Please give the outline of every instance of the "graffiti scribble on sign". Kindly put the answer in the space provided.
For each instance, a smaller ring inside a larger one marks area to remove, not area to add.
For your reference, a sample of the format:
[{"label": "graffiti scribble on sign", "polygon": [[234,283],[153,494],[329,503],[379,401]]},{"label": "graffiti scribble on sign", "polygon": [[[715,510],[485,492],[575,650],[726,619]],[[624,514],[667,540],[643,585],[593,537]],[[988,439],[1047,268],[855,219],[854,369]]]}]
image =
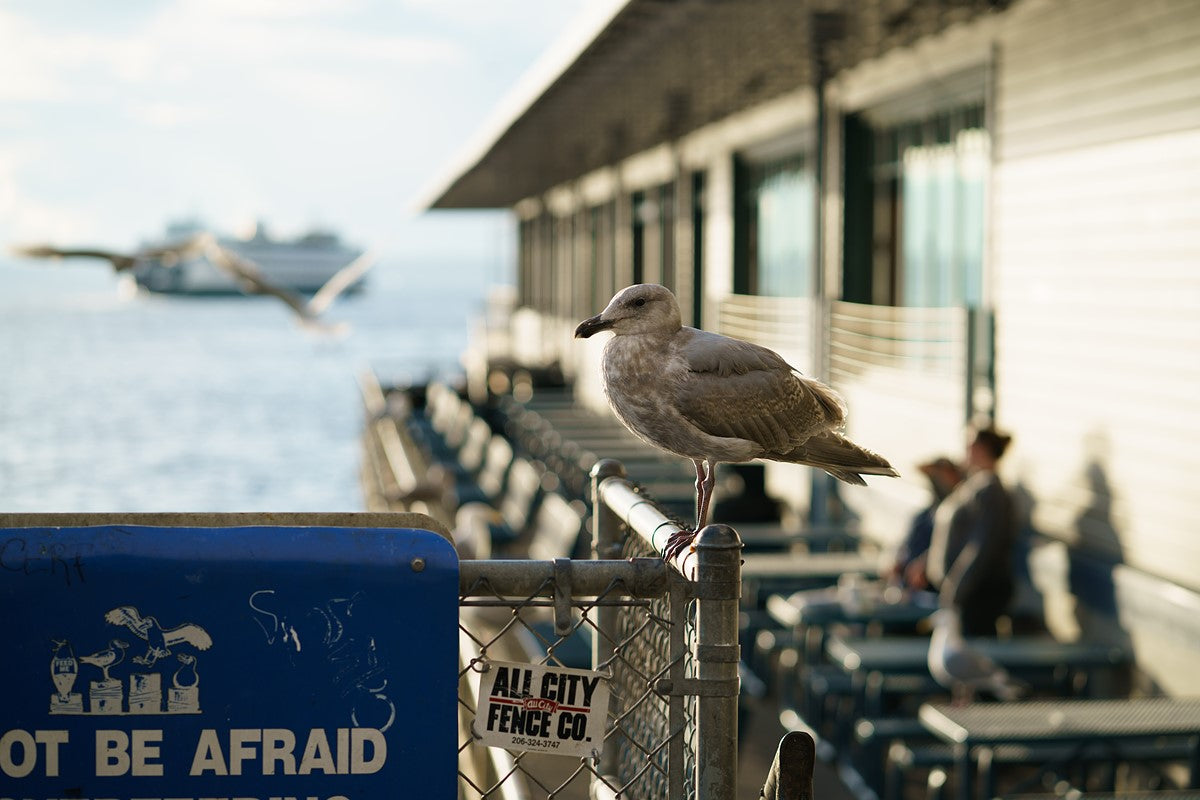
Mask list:
[{"label": "graffiti scribble on sign", "polygon": [[352,725],[386,731],[395,720],[395,706],[387,692],[387,664],[379,652],[374,635],[362,628],[354,614],[354,606],[361,596],[359,592],[347,597],[336,597],[315,604],[310,600],[288,599],[274,588],[254,591],[248,601],[268,645],[277,645],[287,652],[291,665],[323,669],[329,682],[348,703]]}]

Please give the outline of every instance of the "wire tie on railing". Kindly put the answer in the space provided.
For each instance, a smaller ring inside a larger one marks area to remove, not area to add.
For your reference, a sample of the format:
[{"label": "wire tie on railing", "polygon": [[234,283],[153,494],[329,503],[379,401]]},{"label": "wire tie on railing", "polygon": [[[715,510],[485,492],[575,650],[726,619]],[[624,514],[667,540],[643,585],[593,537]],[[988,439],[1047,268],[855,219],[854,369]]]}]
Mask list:
[{"label": "wire tie on railing", "polygon": [[653,690],[658,694],[668,696],[726,697],[736,697],[740,691],[740,678],[734,677],[725,679],[700,679],[694,678],[672,679],[658,679],[653,686]]},{"label": "wire tie on railing", "polygon": [[735,600],[741,597],[741,581],[711,581],[695,582],[692,588],[691,597],[706,600]]},{"label": "wire tie on railing", "polygon": [[571,604],[572,591],[571,568],[571,560],[566,558],[557,558],[553,560],[554,576],[554,627],[556,635],[561,637],[570,634],[572,627]]},{"label": "wire tie on railing", "polygon": [[723,645],[712,645],[700,644],[695,647],[697,661],[706,662],[736,663],[740,661],[740,648],[739,644]]}]

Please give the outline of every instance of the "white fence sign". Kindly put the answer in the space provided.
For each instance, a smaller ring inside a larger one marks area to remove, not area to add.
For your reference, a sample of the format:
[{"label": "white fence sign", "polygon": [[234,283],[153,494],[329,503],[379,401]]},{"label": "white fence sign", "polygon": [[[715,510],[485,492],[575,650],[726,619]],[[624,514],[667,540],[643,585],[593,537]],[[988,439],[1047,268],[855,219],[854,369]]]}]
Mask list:
[{"label": "white fence sign", "polygon": [[538,752],[579,757],[598,757],[603,746],[609,700],[609,688],[604,676],[599,672],[522,663],[491,662],[487,671],[482,674],[475,728],[483,744],[513,750]]}]

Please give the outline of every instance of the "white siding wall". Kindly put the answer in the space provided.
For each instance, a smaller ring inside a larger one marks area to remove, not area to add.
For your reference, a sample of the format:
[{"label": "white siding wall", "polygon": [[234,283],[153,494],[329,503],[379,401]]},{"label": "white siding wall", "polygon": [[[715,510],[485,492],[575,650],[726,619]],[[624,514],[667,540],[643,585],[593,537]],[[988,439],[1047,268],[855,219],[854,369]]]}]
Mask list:
[{"label": "white siding wall", "polygon": [[1035,0],[1013,7],[1001,28],[996,111],[993,223],[993,282],[997,311],[997,398],[1000,423],[1015,434],[1009,474],[1033,495],[1035,525],[1044,532],[1123,559],[1134,567],[1200,589],[1200,396],[1200,4],[1190,0]]},{"label": "white siding wall", "polygon": [[[868,488],[838,487],[845,502],[860,518],[867,534],[891,547],[904,537],[913,515],[930,502],[928,483],[916,466],[940,455],[961,459],[964,455],[965,400],[964,373],[931,376],[917,369],[870,369],[859,375],[845,375],[833,357],[831,381],[850,407],[846,432],[857,442],[886,456],[901,474],[899,479],[867,478]],[[986,16],[895,50],[838,75],[830,86],[831,116],[884,108],[896,118],[918,117],[964,93],[958,83],[964,74],[981,72],[991,59],[997,19]],[[842,208],[829,216],[832,227],[826,234],[840,271]],[[828,293],[836,299],[841,273],[831,270]],[[831,181],[840,180],[841,164],[827,171]]]}]

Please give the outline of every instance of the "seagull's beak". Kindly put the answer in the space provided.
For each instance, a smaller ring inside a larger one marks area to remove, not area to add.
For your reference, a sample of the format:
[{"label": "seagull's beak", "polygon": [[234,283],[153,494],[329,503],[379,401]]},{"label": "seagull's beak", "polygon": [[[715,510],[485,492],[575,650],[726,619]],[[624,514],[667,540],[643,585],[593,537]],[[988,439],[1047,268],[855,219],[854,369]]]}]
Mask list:
[{"label": "seagull's beak", "polygon": [[576,329],[574,334],[575,338],[587,338],[599,332],[610,329],[613,325],[613,320],[603,320],[601,314],[582,321]]}]

